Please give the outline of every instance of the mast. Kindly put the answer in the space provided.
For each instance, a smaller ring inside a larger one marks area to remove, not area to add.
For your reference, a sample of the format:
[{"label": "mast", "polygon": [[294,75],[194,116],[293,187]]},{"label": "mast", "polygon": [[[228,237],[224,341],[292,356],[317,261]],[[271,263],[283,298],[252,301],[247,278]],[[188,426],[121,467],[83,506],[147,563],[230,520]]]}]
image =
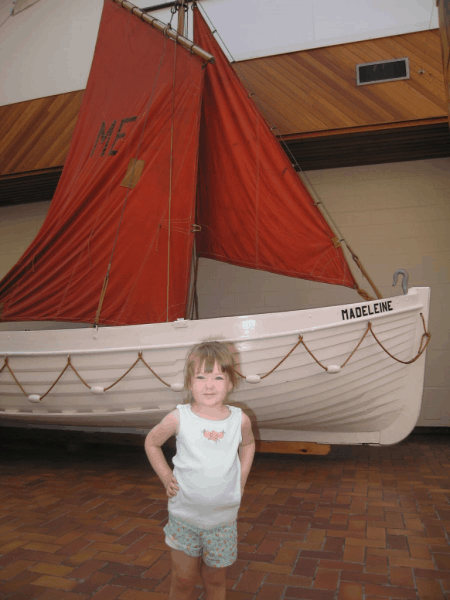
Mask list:
[{"label": "mast", "polygon": [[[189,287],[185,311],[185,318],[189,319],[193,318],[198,319],[198,305],[197,286],[198,260],[196,248],[196,239],[195,232],[199,230],[197,225],[194,224],[192,229],[193,237],[193,244],[191,258],[191,271],[189,281]],[[178,12],[178,17],[177,30],[178,34],[183,35],[185,28],[186,16],[189,6],[188,4],[189,0],[175,0],[175,1],[167,4],[166,6],[175,7]],[[214,59],[210,62],[214,63]]]},{"label": "mast", "polygon": [[178,15],[178,20],[177,31],[179,35],[184,35],[185,25],[185,20],[186,12],[188,8],[187,5],[186,0],[180,0],[179,4],[177,5]]}]

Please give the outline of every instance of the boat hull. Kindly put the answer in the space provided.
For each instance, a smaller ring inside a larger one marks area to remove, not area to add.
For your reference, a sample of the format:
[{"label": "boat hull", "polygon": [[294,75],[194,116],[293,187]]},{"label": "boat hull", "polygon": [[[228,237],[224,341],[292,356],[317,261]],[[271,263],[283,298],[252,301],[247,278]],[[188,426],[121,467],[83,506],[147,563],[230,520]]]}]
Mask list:
[{"label": "boat hull", "polygon": [[[340,368],[365,334],[369,321],[378,339],[393,356],[407,362],[416,356],[424,333],[423,320],[428,325],[430,288],[412,288],[407,295],[363,303],[290,312],[135,326],[34,331],[0,331],[0,399],[0,423],[14,425],[138,428],[144,430],[151,428],[167,413],[185,400],[185,392],[177,392],[163,383],[147,368],[146,363],[165,383],[182,385],[185,356],[192,345],[206,339],[218,339],[231,342],[239,353],[239,370],[245,376],[266,374],[281,361],[297,343],[300,335],[321,366],[301,343],[276,370],[258,383],[241,382],[230,398],[230,402],[243,408],[252,419],[256,437],[262,440],[304,441],[331,444],[393,444],[407,436],[416,424],[421,408],[425,362],[425,353],[413,364],[405,365],[396,361],[381,348],[370,331],[345,366]],[[140,352],[142,357],[127,375],[107,391],[103,391],[120,379],[139,357]],[[70,365],[49,393],[44,396],[68,363],[70,356]]]}]

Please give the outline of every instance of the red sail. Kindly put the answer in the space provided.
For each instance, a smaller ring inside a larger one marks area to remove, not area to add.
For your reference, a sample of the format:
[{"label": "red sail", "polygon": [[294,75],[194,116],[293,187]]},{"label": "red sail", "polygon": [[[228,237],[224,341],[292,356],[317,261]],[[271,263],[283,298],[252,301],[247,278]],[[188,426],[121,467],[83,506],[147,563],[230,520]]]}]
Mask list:
[{"label": "red sail", "polygon": [[192,246],[198,150],[198,137],[203,79],[202,61],[152,27],[110,0],[105,0],[97,45],[83,103],[62,177],[47,217],[37,237],[21,259],[0,283],[0,320],[52,320],[94,323],[103,289],[106,288],[99,318],[99,323],[120,325],[172,320],[185,315]]},{"label": "red sail", "polygon": [[197,235],[197,252],[201,256],[237,265],[305,279],[353,287],[355,283],[340,248],[336,248],[332,240],[334,235],[273,135],[226,58],[198,10],[195,14],[194,38],[196,43],[215,57],[216,63],[207,65],[203,101],[199,165],[198,222],[203,229]]}]

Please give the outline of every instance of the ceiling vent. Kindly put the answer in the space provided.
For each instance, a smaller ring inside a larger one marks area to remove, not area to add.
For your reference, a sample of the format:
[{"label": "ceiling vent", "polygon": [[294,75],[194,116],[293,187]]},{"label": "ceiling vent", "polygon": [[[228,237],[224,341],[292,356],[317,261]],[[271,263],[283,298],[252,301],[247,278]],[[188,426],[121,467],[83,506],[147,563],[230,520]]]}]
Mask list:
[{"label": "ceiling vent", "polygon": [[356,66],[357,86],[391,81],[395,81],[409,79],[409,62],[408,58],[402,58],[391,60],[360,64]]}]

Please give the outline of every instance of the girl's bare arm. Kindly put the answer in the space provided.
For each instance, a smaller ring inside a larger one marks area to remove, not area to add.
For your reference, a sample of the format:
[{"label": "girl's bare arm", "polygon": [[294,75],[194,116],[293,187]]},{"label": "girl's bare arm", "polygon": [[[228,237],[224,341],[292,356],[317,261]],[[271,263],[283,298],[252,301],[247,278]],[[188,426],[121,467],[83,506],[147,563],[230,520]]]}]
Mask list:
[{"label": "girl's bare arm", "polygon": [[248,416],[244,413],[242,413],[242,440],[239,451],[241,464],[241,495],[243,494],[244,488],[250,471],[254,456],[255,450],[255,443],[252,430],[251,422]]},{"label": "girl's bare arm", "polygon": [[161,447],[171,436],[177,434],[179,426],[178,410],[177,409],[170,413],[156,426],[148,434],[145,441],[145,450],[150,463],[165,487],[168,497],[174,497],[179,489],[172,471],[164,457]]}]

